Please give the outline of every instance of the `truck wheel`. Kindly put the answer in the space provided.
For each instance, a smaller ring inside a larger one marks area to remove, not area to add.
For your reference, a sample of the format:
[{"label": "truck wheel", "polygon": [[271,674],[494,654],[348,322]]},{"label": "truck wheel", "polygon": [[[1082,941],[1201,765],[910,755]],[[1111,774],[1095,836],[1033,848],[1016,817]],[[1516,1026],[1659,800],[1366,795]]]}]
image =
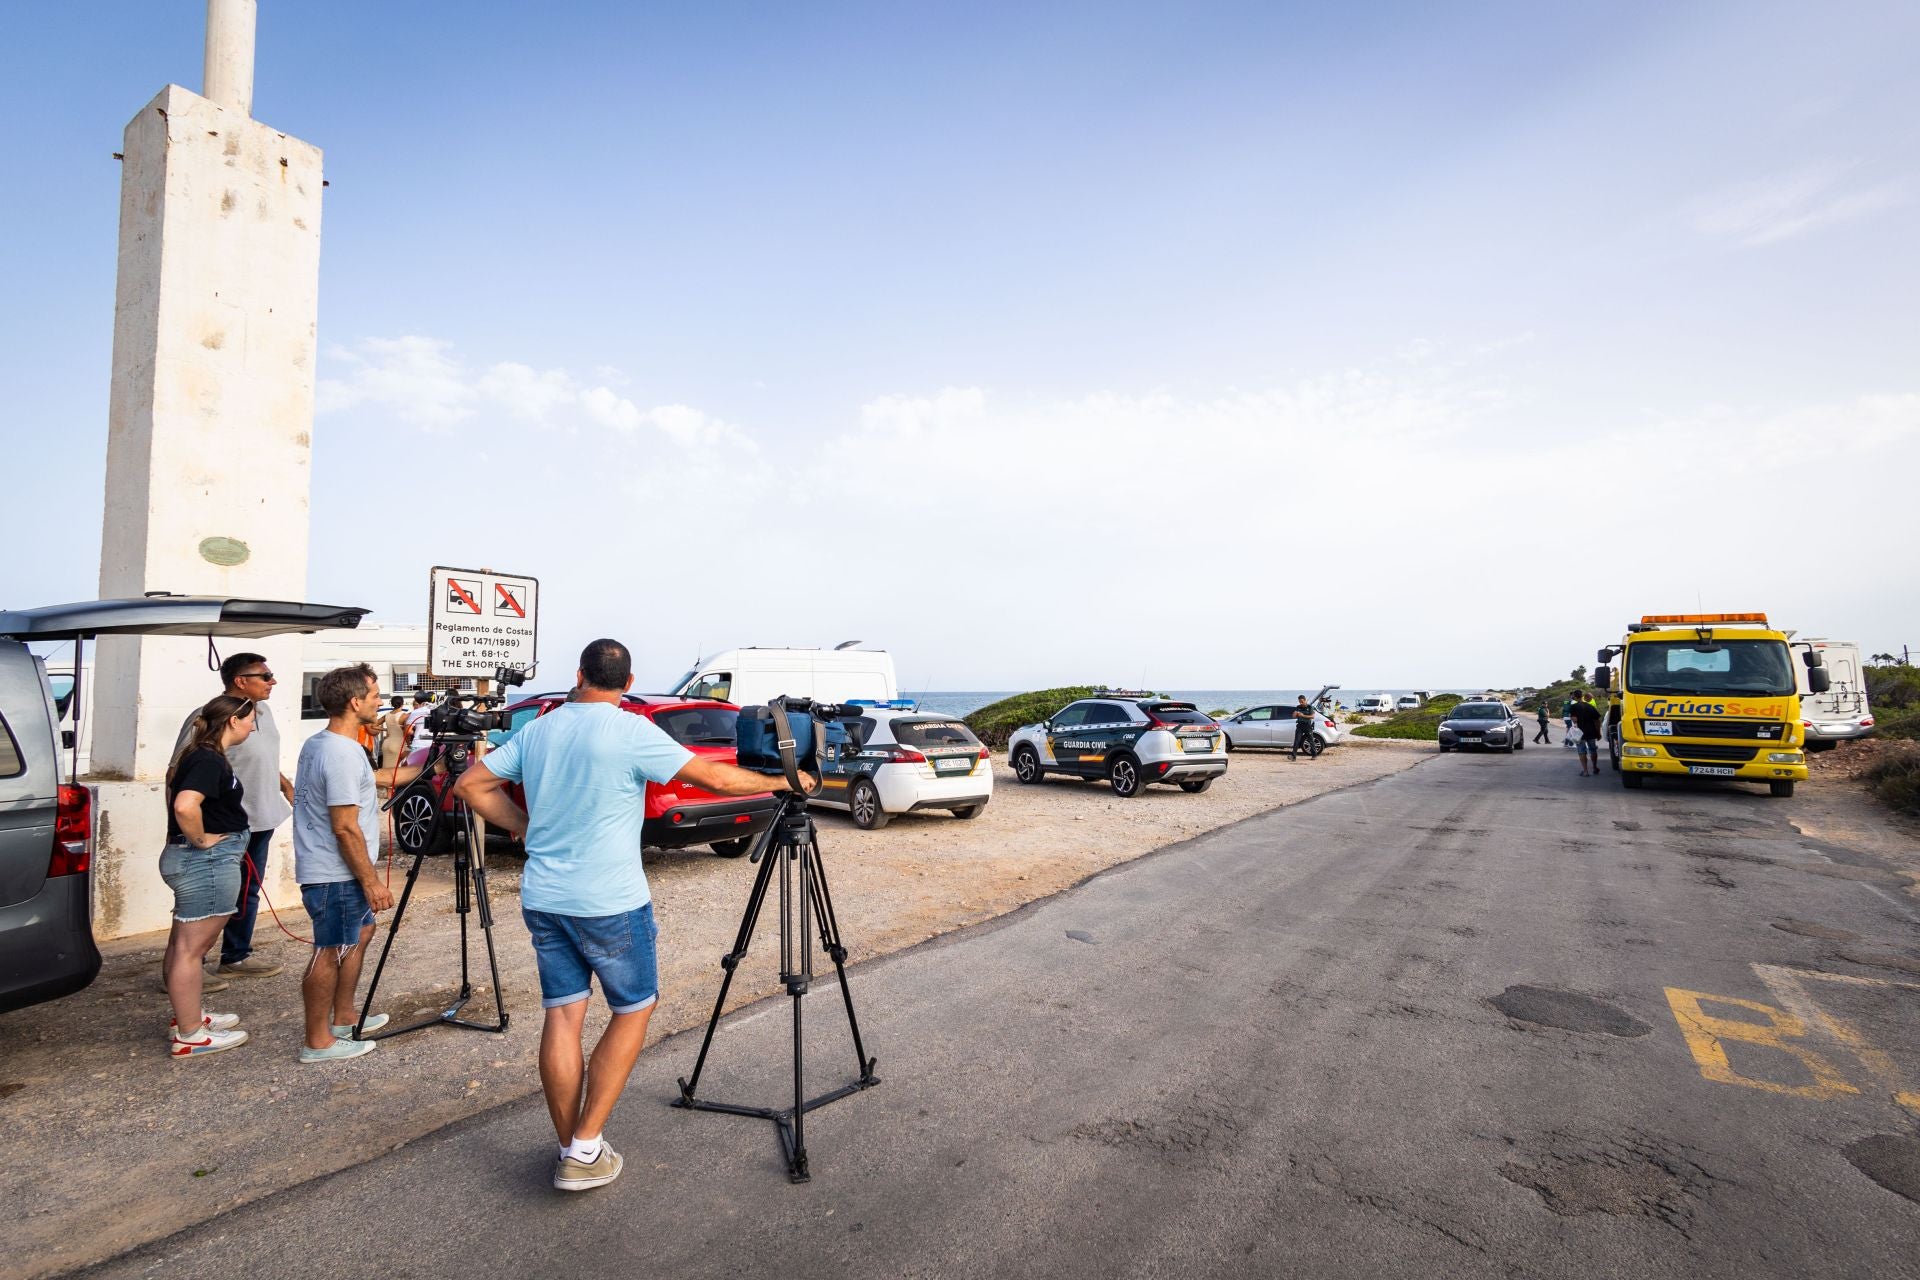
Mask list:
[{"label": "truck wheel", "polygon": [[1110,761],[1107,772],[1109,784],[1114,794],[1122,798],[1132,798],[1138,795],[1142,786],[1139,764],[1131,755],[1119,754]]},{"label": "truck wheel", "polygon": [[1032,747],[1023,745],[1014,751],[1010,763],[1018,781],[1027,784],[1034,784],[1044,781],[1044,772],[1041,768],[1037,753]]},{"label": "truck wheel", "polygon": [[1769,783],[1770,793],[1773,797],[1786,798],[1793,797],[1795,790],[1795,780],[1776,780]]},{"label": "truck wheel", "polygon": [[1202,779],[1183,781],[1179,784],[1181,789],[1185,792],[1195,794],[1202,793],[1209,789],[1215,779],[1210,777]]},{"label": "truck wheel", "polygon": [[886,826],[891,816],[884,809],[876,787],[869,779],[861,778],[854,783],[849,795],[849,811],[856,826],[864,830],[878,830]]},{"label": "truck wheel", "polygon": [[752,837],[743,837],[730,840],[713,842],[710,846],[714,853],[721,857],[733,858],[745,855],[750,849],[752,842]]},{"label": "truck wheel", "polygon": [[1621,772],[1621,779],[1623,786],[1627,789],[1642,789],[1645,779],[1643,775],[1631,772]]}]

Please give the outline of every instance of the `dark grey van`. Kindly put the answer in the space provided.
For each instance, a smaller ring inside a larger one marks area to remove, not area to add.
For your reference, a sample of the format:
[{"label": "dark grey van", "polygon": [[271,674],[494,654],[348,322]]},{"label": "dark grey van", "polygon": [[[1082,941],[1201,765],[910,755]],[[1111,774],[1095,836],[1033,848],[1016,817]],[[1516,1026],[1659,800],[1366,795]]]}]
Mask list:
[{"label": "dark grey van", "polygon": [[[66,995],[88,986],[101,966],[91,924],[92,793],[73,778],[61,756],[81,727],[60,731],[62,718],[40,658],[27,648],[28,641],[75,642],[75,676],[82,670],[81,646],[96,635],[121,634],[259,638],[288,633],[356,627],[368,610],[315,604],[155,594],[144,598],[98,601],[0,613],[0,1013]],[[81,701],[77,688],[67,700],[77,716]]]}]

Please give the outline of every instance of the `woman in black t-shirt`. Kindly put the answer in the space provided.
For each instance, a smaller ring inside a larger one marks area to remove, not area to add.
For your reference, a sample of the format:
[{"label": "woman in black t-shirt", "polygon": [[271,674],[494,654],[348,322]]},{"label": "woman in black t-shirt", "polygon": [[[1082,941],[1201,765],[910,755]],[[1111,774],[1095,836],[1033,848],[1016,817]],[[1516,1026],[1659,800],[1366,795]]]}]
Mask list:
[{"label": "woman in black t-shirt", "polygon": [[245,1042],[248,1033],[236,1029],[237,1015],[207,1013],[201,1006],[204,958],[236,908],[249,829],[242,805],[243,789],[226,757],[226,751],[252,734],[257,720],[252,701],[222,694],[203,707],[167,773],[168,842],[160,858],[160,872],[175,895],[173,922],[163,964],[174,1018],[168,1041],[170,1055],[181,1058],[218,1052]]}]

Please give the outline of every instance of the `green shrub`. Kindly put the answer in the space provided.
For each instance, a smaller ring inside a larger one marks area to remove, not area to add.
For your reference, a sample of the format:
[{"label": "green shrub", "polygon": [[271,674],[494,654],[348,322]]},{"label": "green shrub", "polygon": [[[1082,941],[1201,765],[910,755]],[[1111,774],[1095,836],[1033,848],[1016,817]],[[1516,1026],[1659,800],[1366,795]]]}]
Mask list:
[{"label": "green shrub", "polygon": [[1875,723],[1874,733],[1879,737],[1893,739],[1920,739],[1920,707],[1889,710],[1870,703],[1870,707]]},{"label": "green shrub", "polygon": [[1022,726],[1043,721],[1072,701],[1093,696],[1095,689],[1091,686],[1070,686],[1019,694],[981,708],[963,719],[984,744],[995,750],[1005,749],[1012,731]]},{"label": "green shrub", "polygon": [[1457,695],[1437,695],[1418,710],[1396,713],[1380,723],[1361,725],[1353,729],[1353,735],[1374,738],[1436,741],[1438,725],[1452,708],[1463,700]]},{"label": "green shrub", "polygon": [[1906,742],[1885,747],[1863,776],[1878,796],[1892,807],[1906,813],[1920,815],[1920,748]]},{"label": "green shrub", "polygon": [[1870,707],[1877,715],[1883,708],[1896,711],[1920,707],[1920,668],[1904,664],[1868,665],[1864,670],[1865,681]]}]

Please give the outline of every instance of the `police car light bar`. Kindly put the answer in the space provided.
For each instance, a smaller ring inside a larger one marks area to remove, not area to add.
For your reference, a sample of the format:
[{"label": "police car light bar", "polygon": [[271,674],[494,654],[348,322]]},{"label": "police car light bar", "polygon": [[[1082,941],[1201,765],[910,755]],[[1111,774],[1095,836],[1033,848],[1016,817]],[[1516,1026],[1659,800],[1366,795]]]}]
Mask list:
[{"label": "police car light bar", "polygon": [[917,701],[912,699],[897,699],[886,701],[867,699],[850,699],[844,704],[850,706],[868,707],[877,709],[900,710],[910,711],[917,710]]},{"label": "police car light bar", "polygon": [[1726,624],[1733,623],[1750,624],[1764,627],[1768,625],[1768,617],[1763,613],[1724,613],[1719,614],[1669,615],[1644,615],[1640,621],[1647,626],[1664,625]]},{"label": "police car light bar", "polygon": [[1154,691],[1118,689],[1099,687],[1093,691],[1093,696],[1147,699],[1162,697]]}]

